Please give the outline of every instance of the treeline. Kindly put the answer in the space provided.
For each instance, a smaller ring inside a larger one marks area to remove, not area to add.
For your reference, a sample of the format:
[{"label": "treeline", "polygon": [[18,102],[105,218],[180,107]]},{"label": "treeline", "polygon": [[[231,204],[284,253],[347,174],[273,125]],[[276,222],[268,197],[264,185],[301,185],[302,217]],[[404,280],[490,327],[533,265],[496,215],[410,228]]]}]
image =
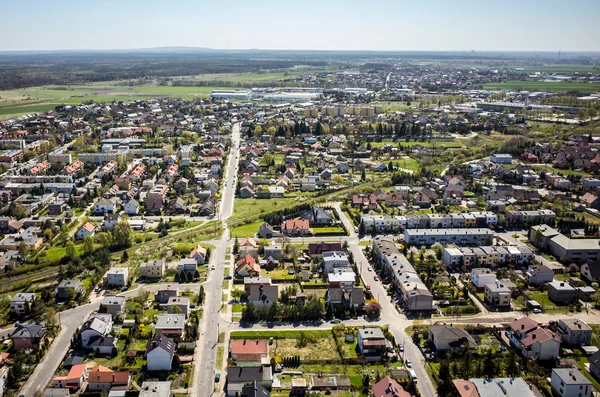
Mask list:
[{"label": "treeline", "polygon": [[309,66],[324,66],[328,63],[324,61],[266,59],[255,59],[221,56],[213,54],[171,54],[167,57],[163,54],[48,54],[40,55],[0,56],[0,90],[5,90],[45,85],[63,85],[105,81],[136,79],[147,77],[166,77],[196,75],[218,73],[256,73],[262,70],[287,69],[298,65]]}]

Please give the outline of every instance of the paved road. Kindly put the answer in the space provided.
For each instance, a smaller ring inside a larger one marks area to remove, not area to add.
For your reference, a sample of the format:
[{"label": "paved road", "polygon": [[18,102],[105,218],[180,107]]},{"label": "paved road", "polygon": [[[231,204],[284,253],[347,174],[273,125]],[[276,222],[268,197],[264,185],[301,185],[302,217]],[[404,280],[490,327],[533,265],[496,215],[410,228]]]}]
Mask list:
[{"label": "paved road", "polygon": [[72,336],[92,311],[98,310],[99,306],[99,299],[95,302],[77,307],[60,313],[60,320],[62,328],[46,354],[42,360],[37,366],[33,373],[22,388],[20,393],[27,397],[34,396],[37,392],[42,391],[50,381],[69,349]]},{"label": "paved road", "polygon": [[[202,321],[200,328],[201,332],[199,346],[196,352],[197,369],[194,378],[195,385],[191,394],[204,397],[212,394],[214,389],[214,379],[216,371],[216,350],[219,332],[225,331],[226,327],[231,326],[231,322],[221,318],[221,307],[222,285],[224,277],[225,258],[227,249],[233,245],[230,239],[226,221],[233,213],[235,189],[239,158],[239,145],[240,141],[239,124],[236,124],[233,129],[231,146],[221,202],[219,218],[223,222],[224,232],[222,240],[210,242],[216,246],[209,265],[215,265],[216,269],[209,274],[208,280],[204,284],[206,298]],[[222,373],[220,388],[222,392],[225,381],[225,377]]]}]

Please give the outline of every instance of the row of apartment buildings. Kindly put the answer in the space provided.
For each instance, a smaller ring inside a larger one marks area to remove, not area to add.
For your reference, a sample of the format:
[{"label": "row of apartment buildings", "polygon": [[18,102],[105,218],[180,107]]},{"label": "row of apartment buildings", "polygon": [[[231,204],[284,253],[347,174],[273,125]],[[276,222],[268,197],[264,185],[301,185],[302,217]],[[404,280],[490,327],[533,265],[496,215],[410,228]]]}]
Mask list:
[{"label": "row of apartment buildings", "polygon": [[361,220],[366,233],[374,230],[377,232],[384,232],[408,229],[427,228],[466,228],[485,227],[498,224],[498,216],[492,212],[472,212],[468,213],[444,214],[427,214],[400,216],[376,215],[362,215]]},{"label": "row of apartment buildings", "polygon": [[527,266],[533,263],[535,255],[529,247],[523,246],[481,246],[477,247],[448,247],[444,249],[443,256],[444,263],[448,267],[455,267],[464,266],[470,268],[477,265],[491,267],[496,267],[500,265],[512,264],[520,266]]},{"label": "row of apartment buildings", "polygon": [[422,281],[414,268],[403,254],[402,255],[391,237],[377,237],[373,239],[372,248],[377,262],[385,269],[385,273],[391,275],[392,282],[401,296],[402,305],[406,311],[431,311],[433,308],[433,296],[426,286]]},{"label": "row of apartment buildings", "polygon": [[448,229],[406,229],[404,232],[404,240],[408,245],[423,246],[430,246],[437,243],[444,244],[451,244],[472,246],[479,245],[490,245],[493,241],[494,232],[487,228],[467,228],[461,229],[452,228]]}]

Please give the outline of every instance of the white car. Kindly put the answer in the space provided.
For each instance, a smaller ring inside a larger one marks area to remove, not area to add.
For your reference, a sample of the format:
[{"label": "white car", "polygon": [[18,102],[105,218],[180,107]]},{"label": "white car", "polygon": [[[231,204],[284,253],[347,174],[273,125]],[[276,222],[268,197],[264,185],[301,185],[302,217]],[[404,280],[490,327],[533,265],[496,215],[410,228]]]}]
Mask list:
[{"label": "white car", "polygon": [[406,359],[405,362],[407,368],[412,368],[412,364],[410,360],[408,359]]},{"label": "white car", "polygon": [[215,264],[211,265],[211,270],[215,270],[215,265],[213,265]]},{"label": "white car", "polygon": [[368,269],[369,273],[370,272],[373,270],[371,266],[369,266]]}]

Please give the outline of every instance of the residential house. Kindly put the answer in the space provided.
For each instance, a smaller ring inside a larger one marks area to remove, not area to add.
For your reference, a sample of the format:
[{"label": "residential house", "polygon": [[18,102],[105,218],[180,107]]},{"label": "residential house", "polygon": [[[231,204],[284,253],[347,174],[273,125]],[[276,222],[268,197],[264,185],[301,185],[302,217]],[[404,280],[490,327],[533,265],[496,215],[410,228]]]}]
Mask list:
[{"label": "residential house", "polygon": [[[168,301],[165,305],[169,313],[174,313],[178,311],[188,317],[190,312],[190,298],[187,296],[176,296],[174,297],[170,297]],[[177,306],[178,310],[174,309]]]},{"label": "residential house", "polygon": [[580,271],[581,275],[590,282],[600,282],[600,261],[588,261],[581,266]]},{"label": "residential house", "polygon": [[16,329],[9,335],[13,343],[13,349],[16,351],[27,349],[36,351],[43,347],[45,341],[45,337],[47,329],[39,324],[27,324],[16,326]]},{"label": "residential house", "polygon": [[160,333],[178,342],[182,341],[184,339],[185,327],[185,314],[161,314],[157,316],[157,321],[155,325],[155,329],[156,333]]},{"label": "residential house", "polygon": [[245,256],[237,261],[236,262],[235,275],[239,277],[257,276],[260,275],[260,266],[253,257],[249,255],[245,255]]},{"label": "residential house", "polygon": [[359,353],[364,356],[367,361],[376,361],[381,359],[388,347],[388,343],[381,329],[373,327],[371,328],[359,328],[358,333],[357,348]]},{"label": "residential house", "polygon": [[277,285],[253,285],[249,287],[248,302],[252,302],[257,308],[268,307],[274,302],[278,300],[279,292]]},{"label": "residential house", "polygon": [[403,387],[393,379],[388,376],[386,376],[376,383],[371,388],[373,396],[378,397],[411,397],[411,394],[403,389]]},{"label": "residential house", "polygon": [[497,281],[496,276],[494,272],[487,268],[473,268],[471,271],[471,280],[474,285],[478,288],[484,288],[488,284],[495,284]]},{"label": "residential house", "polygon": [[125,297],[112,295],[106,295],[103,300],[100,307],[102,312],[110,314],[114,319],[116,315],[120,312],[124,312],[125,302]]},{"label": "residential house", "polygon": [[276,232],[271,225],[267,223],[263,223],[259,228],[258,235],[259,238],[271,239],[272,238],[279,237],[280,233]]},{"label": "residential house", "polygon": [[104,230],[111,230],[117,225],[121,222],[121,218],[120,214],[117,214],[107,213],[104,218],[103,224],[102,227]]},{"label": "residential house", "polygon": [[600,351],[598,351],[591,356],[590,356],[588,360],[589,362],[589,371],[596,379],[600,379]]},{"label": "residential house", "polygon": [[19,316],[27,314],[31,311],[32,306],[37,299],[37,295],[34,293],[27,293],[19,292],[12,297],[10,301],[10,312]]},{"label": "residential house", "polygon": [[147,201],[146,206],[147,211],[155,213],[159,213],[165,204],[169,187],[166,185],[156,185],[148,192],[146,197]]},{"label": "residential house", "polygon": [[250,255],[256,259],[258,258],[258,244],[255,239],[249,238],[243,238],[239,243],[238,255],[241,257],[246,255]]},{"label": "residential house", "polygon": [[55,376],[52,378],[51,385],[52,388],[64,388],[74,390],[79,390],[84,384],[88,379],[88,375],[87,364],[78,364],[72,366],[66,376]]},{"label": "residential house", "polygon": [[350,286],[352,287],[329,288],[327,292],[327,303],[332,305],[334,307],[338,306],[342,306],[348,309],[353,308],[356,310],[361,310],[364,306],[366,301],[363,288],[358,287]]},{"label": "residential house", "polygon": [[502,396],[509,397],[536,397],[526,382],[520,378],[471,378],[470,380],[454,379],[453,383],[460,397],[498,397]]},{"label": "residential house", "polygon": [[175,352],[176,344],[172,339],[162,334],[156,333],[148,342],[145,355],[147,360],[147,371],[170,371],[172,368],[172,363]]},{"label": "residential house", "polygon": [[155,300],[160,304],[165,304],[168,302],[169,298],[178,296],[179,288],[179,283],[167,283],[165,284],[161,284],[155,295]]},{"label": "residential house", "polygon": [[552,282],[554,276],[554,272],[548,267],[542,264],[535,264],[529,266],[527,271],[525,275],[527,279],[527,283],[530,285],[540,285],[545,283]]},{"label": "residential house", "polygon": [[310,229],[310,225],[309,220],[295,220],[286,220],[282,223],[281,228],[281,234],[290,237],[307,236],[312,234],[312,230]]},{"label": "residential house", "polygon": [[265,387],[270,388],[272,383],[272,374],[270,366],[264,366],[237,366],[236,367],[230,366],[227,369],[227,397],[235,397],[240,395],[244,387],[249,383],[257,382],[258,383]]},{"label": "residential house", "polygon": [[283,249],[281,244],[270,244],[272,245],[265,246],[264,249],[264,257],[267,258],[271,257],[272,258],[276,260],[280,260],[282,258],[283,254]]},{"label": "residential house", "polygon": [[433,345],[437,353],[441,355],[448,351],[452,354],[460,351],[466,343],[470,347],[468,348],[475,350],[477,349],[477,344],[471,335],[462,328],[456,328],[449,325],[433,325],[429,327],[428,339]]},{"label": "residential house", "polygon": [[198,244],[190,253],[189,258],[191,258],[195,260],[198,265],[202,265],[206,263],[207,249]]},{"label": "residential house", "polygon": [[106,272],[104,277],[108,286],[115,287],[124,287],[128,284],[129,278],[129,268],[121,268],[115,267],[110,269]]},{"label": "residential house", "polygon": [[308,248],[309,252],[309,256],[314,259],[315,258],[321,257],[323,252],[332,251],[337,252],[342,251],[342,247],[341,243],[337,242],[327,243],[322,242],[318,243],[309,243]]},{"label": "residential house", "polygon": [[144,279],[151,280],[157,280],[161,279],[164,275],[165,269],[165,263],[163,259],[158,260],[151,260],[140,264],[140,277]]},{"label": "residential house", "polygon": [[503,284],[498,282],[493,284],[489,284],[485,285],[484,298],[485,303],[492,308],[497,309],[510,309],[510,303],[512,294],[510,289]]},{"label": "residential house", "polygon": [[197,270],[197,261],[193,258],[182,258],[179,262],[177,268],[179,278],[186,277],[186,281],[187,280],[195,278]]},{"label": "residential house", "polygon": [[[270,397],[270,391],[262,385],[255,380],[255,381],[250,384],[244,385],[240,397]],[[300,379],[292,379],[292,384],[291,395],[304,395],[296,386],[294,382]],[[306,383],[306,379],[301,379],[305,385]],[[303,391],[306,392],[305,388]]]},{"label": "residential house", "polygon": [[558,335],[562,342],[570,346],[587,346],[591,345],[592,335],[592,328],[586,323],[579,319],[573,318],[568,318],[566,319],[559,319],[558,326]]},{"label": "residential house", "polygon": [[95,229],[94,225],[89,222],[85,224],[77,231],[76,236],[79,239],[83,239],[88,236],[94,236],[95,233]]},{"label": "residential house", "polygon": [[136,215],[139,213],[139,209],[140,205],[138,201],[134,199],[130,199],[130,200],[126,202],[124,206],[124,210],[125,214],[130,215]]},{"label": "residential house", "polygon": [[322,262],[325,272],[330,273],[339,268],[350,268],[350,263],[346,254],[344,251],[326,251],[322,253]]},{"label": "residential house", "polygon": [[313,206],[312,208],[300,215],[300,220],[307,220],[311,226],[328,226],[332,224],[334,220],[333,216],[327,211],[321,207]]},{"label": "residential house", "polygon": [[[350,269],[337,269],[336,271],[327,274],[327,280],[329,288],[348,288],[354,286],[356,278],[355,273]],[[348,270],[350,271],[343,271]]]},{"label": "residential house", "polygon": [[590,397],[594,389],[592,382],[580,371],[575,368],[553,368],[551,376],[551,388],[553,396],[558,397]]},{"label": "residential house", "polygon": [[548,289],[548,298],[556,303],[561,303],[566,304],[570,303],[574,301],[576,297],[576,289],[567,283],[559,280],[553,280],[547,283]]},{"label": "residential house", "polygon": [[82,295],[84,291],[83,285],[80,280],[70,279],[65,279],[60,282],[57,288],[57,298],[62,300],[67,299],[75,299]]},{"label": "residential house", "polygon": [[110,390],[117,387],[124,387],[126,391],[129,387],[131,382],[131,376],[129,372],[125,371],[113,371],[112,369],[102,366],[98,366],[89,371],[88,382],[88,391],[95,391]]},{"label": "residential house", "polygon": [[229,346],[229,355],[233,360],[249,362],[261,362],[268,359],[268,353],[267,340],[263,339],[250,340],[246,339],[238,339],[240,340],[231,339]]},{"label": "residential house", "polygon": [[109,336],[113,326],[113,322],[112,315],[107,313],[96,313],[91,315],[81,328],[79,334],[82,348],[89,350],[96,341]]},{"label": "residential house", "polygon": [[99,198],[94,204],[94,213],[98,214],[107,213],[115,213],[117,208],[117,203],[115,199]]},{"label": "residential house", "polygon": [[560,340],[557,335],[546,329],[541,327],[539,323],[527,317],[513,321],[506,332],[506,335],[510,341],[511,345],[523,356],[527,358],[536,358],[543,361],[555,359],[559,357],[560,344]]}]

